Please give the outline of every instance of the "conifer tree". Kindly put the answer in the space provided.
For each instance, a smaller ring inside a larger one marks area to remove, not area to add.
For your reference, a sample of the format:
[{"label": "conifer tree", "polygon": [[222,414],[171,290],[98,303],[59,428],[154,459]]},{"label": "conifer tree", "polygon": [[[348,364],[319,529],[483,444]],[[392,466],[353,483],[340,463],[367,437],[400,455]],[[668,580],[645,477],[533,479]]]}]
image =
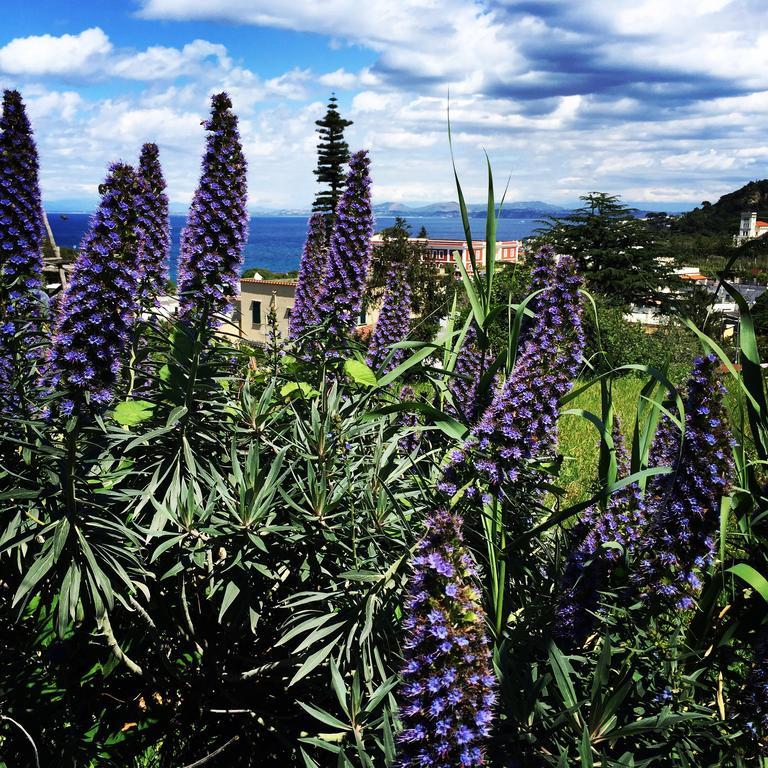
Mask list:
[{"label": "conifer tree", "polygon": [[320,120],[316,120],[317,130],[319,135],[317,168],[314,172],[318,182],[324,187],[316,195],[312,210],[323,214],[329,235],[334,219],[337,204],[345,185],[345,173],[343,167],[349,160],[349,149],[344,137],[344,129],[354,123],[341,117],[338,111],[336,96],[331,94],[326,115]]},{"label": "conifer tree", "polygon": [[568,215],[561,217],[549,217],[535,241],[536,245],[552,245],[559,254],[571,254],[589,289],[603,295],[612,303],[624,306],[632,304],[645,305],[668,301],[671,297],[663,290],[676,284],[669,265],[658,258],[661,254],[659,244],[651,231],[622,204],[618,196],[595,192],[580,197],[583,205]]}]

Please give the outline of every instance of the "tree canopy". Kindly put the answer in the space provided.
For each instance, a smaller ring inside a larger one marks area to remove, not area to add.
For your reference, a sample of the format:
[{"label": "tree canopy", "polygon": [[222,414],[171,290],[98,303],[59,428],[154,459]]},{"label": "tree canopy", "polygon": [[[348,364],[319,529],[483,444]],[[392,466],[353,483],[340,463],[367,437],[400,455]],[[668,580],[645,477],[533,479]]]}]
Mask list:
[{"label": "tree canopy", "polygon": [[669,262],[658,258],[661,254],[660,244],[645,223],[633,216],[629,209],[622,204],[619,197],[600,192],[594,192],[580,197],[583,205],[568,215],[548,217],[544,226],[538,230],[536,245],[551,244],[561,254],[571,254],[589,289],[603,295],[611,302],[622,305],[654,303],[666,299],[662,290],[671,285],[673,278]]}]

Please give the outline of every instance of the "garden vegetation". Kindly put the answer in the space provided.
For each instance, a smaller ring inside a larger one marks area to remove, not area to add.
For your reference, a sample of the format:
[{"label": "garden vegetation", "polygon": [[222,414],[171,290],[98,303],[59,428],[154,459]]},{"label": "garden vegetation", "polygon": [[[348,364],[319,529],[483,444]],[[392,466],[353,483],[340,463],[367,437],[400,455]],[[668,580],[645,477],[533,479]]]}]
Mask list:
[{"label": "garden vegetation", "polygon": [[[236,766],[454,768],[480,766],[609,768],[759,766],[768,761],[768,405],[750,308],[727,283],[742,312],[734,357],[689,319],[687,328],[700,347],[687,360],[682,385],[663,359],[645,360],[641,339],[606,350],[598,329],[612,311],[585,292],[579,266],[606,276],[600,264],[572,259],[566,247],[538,249],[514,275],[495,273],[496,205],[489,177],[486,270],[457,263],[456,296],[434,336],[411,334],[414,299],[404,260],[372,266],[371,159],[364,150],[351,153],[328,239],[321,211],[309,221],[288,338],[281,338],[274,319],[268,346],[256,349],[238,339],[232,314],[247,233],[246,164],[230,99],[224,93],[213,96],[200,178],[181,241],[177,316],[160,310],[169,262],[168,201],[157,146],[143,146],[137,166],[111,165],[65,292],[49,303],[41,283],[43,227],[36,147],[20,94],[5,91],[0,133],[0,765],[62,768]],[[381,274],[381,314],[368,342],[356,330],[371,273]],[[558,439],[579,422],[595,462],[575,464]],[[734,400],[725,411],[724,379]]]}]

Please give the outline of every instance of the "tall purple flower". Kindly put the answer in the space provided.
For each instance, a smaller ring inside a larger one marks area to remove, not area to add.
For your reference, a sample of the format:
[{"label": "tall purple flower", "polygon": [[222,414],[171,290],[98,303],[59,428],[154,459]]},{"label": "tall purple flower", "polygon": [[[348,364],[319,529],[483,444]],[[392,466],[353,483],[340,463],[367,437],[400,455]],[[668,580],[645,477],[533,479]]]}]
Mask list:
[{"label": "tall purple flower", "polygon": [[[511,501],[504,487],[529,476],[529,461],[546,457],[557,443],[557,424],[559,401],[569,390],[578,371],[584,346],[584,334],[581,321],[582,310],[579,293],[581,282],[570,257],[561,257],[556,266],[553,249],[546,247],[535,256],[534,286],[538,280],[546,287],[536,302],[537,314],[530,332],[523,344],[513,370],[484,413],[461,450],[455,451],[440,487],[447,494],[454,495],[465,480],[464,473],[483,481],[502,502]],[[466,490],[471,497],[477,490],[474,484]]]},{"label": "tall purple flower", "polygon": [[38,155],[31,128],[21,96],[17,91],[5,90],[3,97],[2,116],[0,120],[0,403],[6,406],[14,399],[12,380],[21,361],[35,357],[33,348],[45,306],[42,289],[42,247],[45,231],[38,175]]},{"label": "tall purple flower", "polygon": [[496,679],[490,668],[490,652],[474,565],[463,544],[460,515],[440,507],[427,521],[427,529],[413,559],[406,606],[404,657],[402,695],[404,702],[401,712],[404,729],[399,736],[399,767],[410,768],[429,766],[451,768],[478,766],[484,763],[483,744],[489,734],[493,718]]},{"label": "tall purple flower", "polygon": [[[645,510],[641,492],[637,482],[624,487],[609,498],[605,508],[598,505],[588,508],[570,533],[575,545],[568,556],[563,577],[562,589],[556,614],[555,635],[564,647],[575,648],[581,645],[593,629],[600,601],[600,592],[610,587],[614,572],[623,562],[627,553],[634,553],[645,526]],[[616,418],[612,435],[616,455],[617,477],[626,477],[630,472],[630,459]]]},{"label": "tall purple flower", "polygon": [[351,155],[345,189],[337,206],[334,228],[331,236],[323,291],[319,303],[319,310],[322,316],[330,318],[328,327],[330,338],[338,341],[350,335],[358,323],[362,305],[362,300],[370,266],[372,249],[371,240],[373,229],[369,168],[370,161],[365,150]]},{"label": "tall purple flower", "polygon": [[98,408],[109,404],[131,340],[131,330],[137,311],[136,299],[138,280],[136,265],[138,253],[136,199],[139,188],[136,174],[130,166],[120,163],[111,166],[106,179],[100,190],[102,196],[99,208],[91,220],[89,232],[84,236],[70,280],[62,300],[49,359],[51,382],[63,395],[59,408],[65,416],[83,407],[87,398]]},{"label": "tall purple flower", "polygon": [[454,415],[458,415],[465,423],[471,425],[475,423],[480,415],[490,404],[493,394],[493,387],[489,387],[484,394],[480,392],[480,381],[487,371],[493,359],[492,350],[481,348],[478,343],[477,330],[474,322],[466,332],[462,346],[457,355],[453,371],[454,375],[448,386],[452,396],[452,405],[448,405],[448,411]]},{"label": "tall purple flower", "polygon": [[309,219],[306,239],[301,258],[294,303],[289,320],[289,340],[295,340],[305,334],[307,330],[320,323],[320,315],[318,309],[318,302],[323,286],[326,263],[326,226],[323,214],[315,212]]},{"label": "tall purple flower", "polygon": [[243,249],[247,239],[248,228],[246,162],[240,141],[237,118],[233,112],[231,100],[225,92],[212,96],[212,115],[204,125],[209,133],[203,161],[200,181],[191,205],[185,229],[182,233],[179,269],[180,313],[182,317],[206,317],[210,326],[218,325],[218,321],[210,316],[224,312],[238,294]]},{"label": "tall purple flower", "polygon": [[142,148],[137,172],[140,190],[137,201],[139,244],[138,260],[139,282],[139,301],[144,307],[155,303],[165,290],[165,285],[168,279],[168,262],[170,251],[170,242],[169,201],[165,192],[166,184],[159,158],[159,151],[156,144],[146,143]]},{"label": "tall purple flower", "polygon": [[[393,264],[390,268],[387,279],[387,285],[380,312],[369,346],[366,362],[370,367],[386,373],[398,366],[405,356],[405,349],[390,350],[390,346],[406,339],[410,329],[410,319],[412,303],[411,287],[407,279],[407,268],[405,264]],[[389,354],[389,359],[382,369],[384,362]]]},{"label": "tall purple flower", "polygon": [[644,598],[669,603],[680,609],[692,608],[701,587],[700,575],[714,560],[718,530],[721,498],[729,493],[734,474],[731,452],[732,440],[722,400],[724,389],[717,379],[717,359],[712,355],[696,359],[687,387],[685,402],[685,432],[681,452],[671,450],[669,436],[664,428],[655,442],[666,455],[674,455],[672,475],[663,476],[649,487],[646,502],[649,512],[649,527],[642,544],[643,558],[636,578]]}]

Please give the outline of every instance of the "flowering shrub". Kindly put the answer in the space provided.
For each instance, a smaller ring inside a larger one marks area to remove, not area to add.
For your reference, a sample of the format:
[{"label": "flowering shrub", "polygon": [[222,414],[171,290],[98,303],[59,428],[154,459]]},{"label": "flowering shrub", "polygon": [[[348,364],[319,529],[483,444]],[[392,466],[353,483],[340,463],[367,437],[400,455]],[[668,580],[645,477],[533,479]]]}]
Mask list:
[{"label": "flowering shrub", "polygon": [[670,601],[680,610],[693,608],[702,585],[701,574],[713,562],[720,525],[720,499],[728,494],[733,479],[732,440],[722,400],[724,388],[716,379],[717,362],[714,355],[696,359],[688,384],[685,405],[685,428],[681,450],[673,457],[668,431],[661,432],[659,450],[675,471],[668,478],[664,477],[652,486],[652,494],[648,501],[649,524],[641,543],[642,561],[637,577],[645,596]]},{"label": "flowering shrub", "polygon": [[312,327],[319,324],[320,318],[317,303],[322,290],[326,267],[326,234],[325,219],[321,213],[314,213],[309,220],[306,239],[301,258],[294,303],[289,320],[289,337],[293,340],[298,339]]},{"label": "flowering shrub", "polygon": [[5,90],[3,95],[2,114],[0,118],[0,404],[0,412],[19,397],[12,384],[22,363],[19,358],[36,356],[33,346],[44,311],[42,288],[42,246],[44,235],[43,215],[38,177],[38,155],[31,128],[21,96],[18,91]]},{"label": "flowering shrub", "polygon": [[199,185],[192,200],[186,226],[182,233],[181,251],[179,261],[180,313],[182,317],[206,317],[209,324],[218,325],[216,315],[226,310],[238,293],[243,247],[247,239],[248,228],[246,162],[241,146],[236,117],[232,110],[231,100],[225,92],[213,96],[211,116],[205,125],[208,135]]},{"label": "flowering shrub", "polygon": [[481,765],[483,761],[483,744],[489,735],[493,718],[495,677],[491,672],[480,595],[475,585],[475,569],[462,541],[462,519],[444,508],[440,508],[426,520],[426,534],[417,546],[405,609],[406,613],[403,678],[403,698],[400,764],[405,767],[426,766],[444,767]]},{"label": "flowering shrub", "polygon": [[318,306],[321,316],[328,317],[328,337],[337,343],[347,337],[359,322],[364,291],[371,260],[373,224],[369,168],[370,162],[367,152],[361,150],[351,156],[344,190],[338,204],[330,241],[323,287]]},{"label": "flowering shrub", "polygon": [[[309,768],[525,766],[746,768],[765,756],[765,645],[768,500],[762,471],[768,462],[768,395],[750,322],[741,327],[738,369],[715,341],[698,332],[706,351],[681,392],[658,370],[635,365],[643,389],[621,429],[612,397],[615,371],[592,375],[583,365],[585,300],[571,259],[546,248],[532,255],[531,294],[515,313],[494,294],[493,247],[487,248],[487,271],[461,275],[468,331],[459,350],[452,317],[439,337],[388,354],[390,344],[407,338],[408,288],[394,280],[367,353],[356,332],[370,266],[371,193],[367,152],[354,153],[327,254],[318,219],[310,219],[289,339],[282,340],[272,304],[268,350],[232,344],[218,326],[235,296],[247,228],[245,161],[229,96],[214,95],[202,171],[183,236],[180,263],[181,315],[142,324],[165,280],[168,248],[167,201],[156,146],[144,145],[138,173],[124,164],[113,165],[47,339],[40,288],[40,209],[35,148],[18,93],[8,92],[0,139],[0,294],[4,298],[0,382],[34,383],[24,396],[38,412],[0,420],[0,686],[0,747],[7,764],[29,765],[32,740],[41,765],[249,765]],[[564,488],[558,423],[565,417],[598,429],[597,477],[581,477],[576,500]],[[746,419],[729,420],[718,379],[721,362]],[[577,407],[591,387],[600,387],[599,407]],[[38,338],[27,355],[13,346],[28,330]],[[136,352],[141,351],[141,382],[135,386]],[[48,354],[41,377],[38,349]]]},{"label": "flowering shrub", "polygon": [[366,361],[368,365],[385,373],[395,368],[405,358],[405,349],[391,349],[391,345],[395,344],[406,339],[409,333],[411,308],[411,289],[407,282],[404,265],[393,265],[390,270],[387,282],[388,287],[384,296],[379,317],[370,341]]},{"label": "flowering shrub", "polygon": [[168,198],[165,192],[166,184],[159,158],[159,151],[157,145],[148,143],[142,146],[137,173],[139,184],[139,192],[136,205],[137,211],[137,228],[139,241],[138,258],[139,288],[140,303],[145,304],[153,302],[164,292],[169,277],[168,270],[170,250],[170,227],[168,211]]},{"label": "flowering shrub", "polygon": [[101,203],[81,244],[68,286],[62,299],[49,358],[50,384],[64,394],[58,407],[63,415],[71,415],[84,408],[87,413],[91,403],[98,411],[110,403],[131,340],[130,331],[137,313],[138,249],[136,202],[138,183],[134,170],[129,166],[117,163],[111,166],[101,189]]}]

